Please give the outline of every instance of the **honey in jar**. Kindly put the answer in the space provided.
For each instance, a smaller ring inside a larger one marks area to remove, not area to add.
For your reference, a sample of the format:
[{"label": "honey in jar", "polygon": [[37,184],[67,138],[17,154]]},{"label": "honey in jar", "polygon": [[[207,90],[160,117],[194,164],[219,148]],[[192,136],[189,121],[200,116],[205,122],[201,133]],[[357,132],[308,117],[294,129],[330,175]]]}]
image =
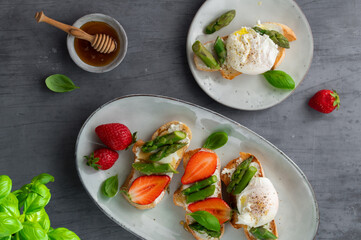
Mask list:
[{"label": "honey in jar", "polygon": [[98,34],[104,34],[108,35],[113,38],[116,42],[117,46],[113,52],[109,53],[102,53],[98,52],[92,47],[90,42],[81,39],[75,38],[74,43],[74,47],[77,54],[81,60],[87,64],[94,66],[98,66],[98,67],[107,65],[115,59],[119,53],[120,46],[120,42],[119,37],[115,29],[106,23],[95,21],[84,23],[80,28],[89,34],[93,35]]}]

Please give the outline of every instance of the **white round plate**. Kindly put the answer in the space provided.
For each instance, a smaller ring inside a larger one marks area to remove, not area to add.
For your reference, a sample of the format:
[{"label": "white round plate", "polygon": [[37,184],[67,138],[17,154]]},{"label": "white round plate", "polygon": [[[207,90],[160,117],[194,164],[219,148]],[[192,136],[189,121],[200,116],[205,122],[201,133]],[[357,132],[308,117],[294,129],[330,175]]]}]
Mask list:
[{"label": "white round plate", "polygon": [[[170,191],[154,209],[146,210],[139,210],[130,205],[119,193],[113,198],[107,198],[102,195],[100,188],[103,181],[109,177],[118,174],[120,186],[123,183],[130,171],[134,156],[131,150],[119,151],[120,157],[111,169],[104,171],[97,171],[85,164],[84,156],[103,146],[93,130],[99,125],[107,123],[118,122],[127,125],[132,132],[138,131],[138,139],[148,140],[153,132],[165,123],[174,120],[181,121],[189,126],[193,136],[189,149],[193,149],[201,147],[207,137],[213,132],[219,130],[227,132],[229,136],[228,144],[216,151],[221,160],[222,167],[238,156],[240,151],[249,152],[255,155],[262,163],[266,176],[271,179],[279,195],[280,203],[279,210],[275,220],[278,227],[279,240],[309,240],[315,237],[319,222],[319,215],[317,203],[311,186],[302,171],[286,155],[265,139],[236,122],[219,114],[193,104],[172,98],[149,95],[130,95],[109,102],[99,108],[87,119],[79,133],[76,146],[76,165],[81,180],[85,188],[91,197],[103,212],[118,224],[141,238],[154,240],[165,239],[169,240],[184,239],[194,239],[192,235],[186,231],[180,223],[184,219],[185,213],[183,209],[174,205],[172,196],[174,192],[180,185],[180,179],[184,171],[181,163],[178,169],[180,173],[175,175],[170,185]],[[226,224],[223,239],[246,239],[243,231],[232,228],[230,224]]]},{"label": "white round plate", "polygon": [[[254,26],[259,19],[262,22],[277,22],[285,24],[292,28],[297,36],[297,40],[290,43],[290,49],[286,49],[286,55],[282,63],[277,69],[282,70],[289,74],[294,80],[297,87],[305,76],[311,64],[313,53],[313,42],[312,33],[308,22],[301,10],[293,0],[207,0],[198,11],[193,20],[188,33],[187,42],[187,56],[189,65],[192,73],[199,86],[211,97],[220,103],[233,108],[244,110],[259,110],[271,107],[279,103],[288,97],[293,91],[274,88],[266,81],[262,75],[250,75],[242,74],[231,80],[224,79],[219,72],[206,72],[198,70],[195,65],[193,59],[192,45],[197,39],[203,43],[208,41],[215,40],[217,36],[226,36],[244,26]],[[236,16],[229,25],[214,33],[209,35],[204,34],[205,27],[213,20],[225,12],[232,9],[236,9]]]}]

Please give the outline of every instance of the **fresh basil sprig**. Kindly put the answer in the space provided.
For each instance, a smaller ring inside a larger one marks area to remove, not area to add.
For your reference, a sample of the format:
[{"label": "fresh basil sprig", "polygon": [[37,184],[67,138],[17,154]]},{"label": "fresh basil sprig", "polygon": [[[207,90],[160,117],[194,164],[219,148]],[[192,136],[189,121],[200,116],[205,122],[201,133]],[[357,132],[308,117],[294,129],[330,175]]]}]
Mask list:
[{"label": "fresh basil sprig", "polygon": [[263,74],[263,75],[269,83],[273,86],[277,88],[283,89],[287,89],[291,90],[295,88],[295,83],[291,76],[284,72],[280,70],[271,70],[264,73]]},{"label": "fresh basil sprig", "polygon": [[117,194],[118,190],[118,175],[117,175],[110,177],[104,181],[103,185],[102,186],[102,191],[105,196],[109,197],[113,197]]},{"label": "fresh basil sprig", "polygon": [[221,227],[219,222],[217,218],[213,215],[210,213],[206,211],[197,211],[195,212],[186,214],[194,218],[194,220],[204,227],[212,231],[219,232]]},{"label": "fresh basil sprig", "polygon": [[223,132],[214,132],[208,137],[204,145],[203,144],[203,148],[207,148],[213,150],[217,149],[223,146],[227,143],[228,139],[228,137],[227,133]]},{"label": "fresh basil sprig", "polygon": [[47,87],[52,91],[60,93],[64,92],[68,92],[78,88],[71,80],[71,79],[64,75],[60,74],[55,74],[46,78],[45,82]]},{"label": "fresh basil sprig", "polygon": [[11,180],[7,175],[0,175],[0,240],[20,239],[43,240],[58,240],[62,239],[77,240],[81,239],[74,233],[64,228],[52,229],[50,226],[50,220],[44,208],[48,203],[51,197],[50,190],[44,185],[54,181],[54,177],[48,174],[44,173],[33,178],[31,183],[27,184],[15,191],[11,192],[12,185]]}]

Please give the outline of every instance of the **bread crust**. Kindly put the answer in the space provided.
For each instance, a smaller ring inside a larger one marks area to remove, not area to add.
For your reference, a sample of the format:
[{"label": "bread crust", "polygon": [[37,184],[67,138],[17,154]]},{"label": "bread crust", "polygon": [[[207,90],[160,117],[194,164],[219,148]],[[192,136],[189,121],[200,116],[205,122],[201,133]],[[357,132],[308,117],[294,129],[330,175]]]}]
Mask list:
[{"label": "bread crust", "polygon": [[[219,69],[212,69],[208,67],[204,66],[202,66],[202,60],[194,54],[194,62],[196,66],[197,69],[202,71],[213,72],[220,71],[222,77],[226,79],[231,80],[243,73],[236,70],[229,66],[225,65],[223,66]],[[286,25],[279,23],[271,22],[267,22],[267,24],[274,24],[279,26],[282,30],[282,34],[286,37],[289,42],[294,41],[297,39],[295,34],[293,30],[289,27]],[[279,47],[278,48],[279,51],[274,64],[272,68],[270,69],[274,70],[275,69],[281,64],[285,57],[285,48]],[[209,41],[204,43],[204,45],[211,44],[212,44],[216,41]],[[224,36],[222,37],[221,37],[223,41],[227,41],[228,36]]]},{"label": "bread crust", "polygon": [[[262,166],[258,159],[253,155],[249,153],[241,152],[239,153],[240,157],[232,160],[222,169],[222,173],[224,169],[233,169],[237,167],[243,161],[247,159],[252,156],[253,156],[253,158],[252,162],[254,162],[258,164],[260,169],[257,176],[260,177],[264,177],[264,171]],[[237,229],[243,228],[245,234],[248,240],[258,240],[248,231],[247,226],[248,225],[238,224],[236,223],[238,218],[238,212],[234,211],[230,222],[233,227]],[[221,179],[223,183],[227,186],[228,186],[231,180],[231,176],[229,174],[225,174],[221,173]],[[270,228],[272,231],[272,233],[278,237],[277,226],[276,228],[275,220],[270,221]],[[236,198],[234,194],[230,194],[230,199],[231,207],[233,208],[237,208]]]},{"label": "bread crust", "polygon": [[[157,137],[168,133],[167,129],[173,124],[178,124],[182,125],[181,130],[187,133],[187,137],[189,138],[189,143],[185,146],[177,151],[179,157],[177,161],[170,163],[174,169],[177,169],[185,152],[189,146],[190,142],[192,138],[192,133],[188,126],[183,123],[176,121],[172,121],[163,125],[154,132],[151,138],[152,141]],[[124,192],[122,193],[126,200],[133,206],[141,210],[153,208],[161,201],[165,194],[170,183],[170,181],[160,195],[161,197],[159,201],[151,203],[146,205],[142,205],[132,202]],[[139,140],[133,145],[132,150],[135,156],[134,162],[146,162],[145,159],[152,153],[143,153],[141,158],[137,158],[137,149],[145,144],[144,140]],[[136,178],[142,175],[132,168],[124,183],[121,187],[123,189],[129,190],[131,185]],[[163,175],[165,174],[160,174]]]},{"label": "bread crust", "polygon": [[279,47],[278,49],[279,51],[274,64],[272,68],[271,69],[273,70],[277,68],[281,63],[285,57],[285,48]]},{"label": "bread crust", "polygon": [[[176,206],[178,206],[183,207],[186,212],[185,218],[186,222],[184,226],[186,230],[192,234],[197,240],[206,240],[217,239],[215,238],[202,238],[202,236],[197,232],[189,228],[189,224],[191,224],[191,222],[192,218],[186,214],[191,212],[187,209],[186,199],[184,194],[182,194],[182,190],[185,190],[184,185],[181,185],[174,193],[173,197],[173,201]],[[183,165],[185,169],[188,163],[188,162],[193,155],[198,152],[202,150],[202,148],[198,148],[198,149],[191,150],[186,152],[183,157]],[[216,172],[217,170],[220,174],[220,167],[221,167],[219,158],[217,155],[217,167]],[[222,236],[224,232],[224,224],[222,224],[221,227],[221,234],[219,238],[219,240]],[[219,179],[217,183],[217,184],[220,190],[221,188],[221,180]],[[222,199],[222,195],[221,190],[216,197]],[[209,149],[205,149],[210,152],[215,153],[215,152]]]},{"label": "bread crust", "polygon": [[272,22],[274,24],[278,25],[282,28],[283,34],[287,39],[290,42],[297,40],[297,38],[294,32],[291,28],[286,25],[280,23],[276,23]]}]

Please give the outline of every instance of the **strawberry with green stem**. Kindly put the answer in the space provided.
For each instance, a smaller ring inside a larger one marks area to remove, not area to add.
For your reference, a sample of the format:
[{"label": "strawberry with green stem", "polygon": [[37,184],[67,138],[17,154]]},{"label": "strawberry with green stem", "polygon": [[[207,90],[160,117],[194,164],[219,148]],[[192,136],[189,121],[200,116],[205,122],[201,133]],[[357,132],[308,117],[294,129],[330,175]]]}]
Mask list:
[{"label": "strawberry with green stem", "polygon": [[124,125],[119,123],[108,123],[110,124],[105,124],[97,126],[95,129],[96,134],[97,134],[100,139],[106,146],[115,151],[122,150],[129,148],[131,144],[133,144],[136,140],[136,132],[132,134],[131,133],[127,126]]},{"label": "strawberry with green stem", "polygon": [[106,170],[112,167],[117,160],[119,156],[119,154],[115,151],[109,149],[103,148],[95,150],[90,156],[84,156],[87,161],[87,165],[92,167],[97,170],[101,169],[102,170]]},{"label": "strawberry with green stem", "polygon": [[340,100],[339,96],[335,90],[330,90],[325,89],[318,91],[309,101],[308,105],[312,108],[322,113],[327,113],[325,114],[331,113],[335,108],[339,109],[340,104]]}]

